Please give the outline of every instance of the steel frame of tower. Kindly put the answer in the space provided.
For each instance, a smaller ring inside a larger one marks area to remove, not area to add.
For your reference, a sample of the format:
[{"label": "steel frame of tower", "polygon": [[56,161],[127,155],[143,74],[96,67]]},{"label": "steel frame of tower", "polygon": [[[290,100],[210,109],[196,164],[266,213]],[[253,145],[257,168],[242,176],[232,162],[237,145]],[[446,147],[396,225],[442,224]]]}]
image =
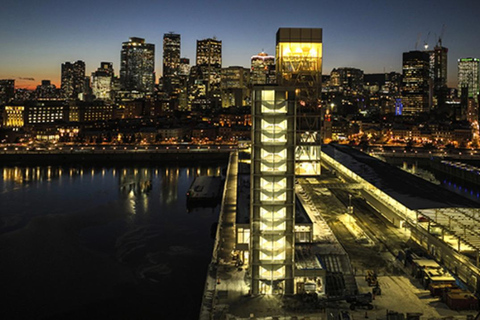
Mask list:
[{"label": "steel frame of tower", "polygon": [[280,28],[277,33],[276,63],[278,83],[283,86],[295,87],[297,98],[297,118],[296,175],[308,176],[320,174],[320,145],[322,141],[321,132],[322,115],[323,109],[320,104],[322,73],[322,29],[300,28]]},{"label": "steel frame of tower", "polygon": [[294,294],[294,254],[295,242],[294,227],[295,193],[294,189],[295,183],[295,114],[296,110],[295,89],[272,86],[255,86],[253,94],[252,114],[253,118],[252,133],[252,147],[250,217],[251,225],[250,250],[250,269],[252,277],[251,288],[251,294]]}]

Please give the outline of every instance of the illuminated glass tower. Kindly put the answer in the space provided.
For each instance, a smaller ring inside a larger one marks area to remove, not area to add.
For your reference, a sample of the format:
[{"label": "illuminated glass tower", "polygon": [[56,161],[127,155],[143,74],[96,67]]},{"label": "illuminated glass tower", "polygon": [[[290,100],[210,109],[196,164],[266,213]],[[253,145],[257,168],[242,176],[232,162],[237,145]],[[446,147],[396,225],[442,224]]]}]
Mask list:
[{"label": "illuminated glass tower", "polygon": [[296,143],[296,165],[295,172],[299,175],[320,175],[320,145],[322,140],[320,135],[322,112],[320,106],[322,71],[322,28],[281,28],[277,31],[276,40],[276,67],[277,83],[282,86],[294,87],[296,91],[297,102]]},{"label": "illuminated glass tower", "polygon": [[429,81],[431,81],[430,72],[430,56],[428,52],[422,51],[412,51],[403,53],[403,75],[402,92],[403,114],[415,114],[429,111]]},{"label": "illuminated glass tower", "polygon": [[275,83],[275,57],[269,55],[264,52],[258,54],[251,57],[251,82],[253,85],[264,84],[271,84]]},{"label": "illuminated glass tower", "polygon": [[155,82],[154,63],[154,56],[155,48],[154,44],[145,43],[145,39],[133,37],[127,42],[122,42],[120,75],[120,82],[123,90],[144,92],[145,93],[149,93],[153,92]]},{"label": "illuminated glass tower", "polygon": [[77,99],[79,94],[83,92],[85,79],[85,62],[79,60],[73,63],[67,62],[62,64],[61,69],[61,89],[65,98],[72,99]]},{"label": "illuminated glass tower", "polygon": [[479,93],[480,81],[480,74],[479,69],[480,59],[474,58],[464,58],[458,60],[458,80],[459,92],[461,92],[462,87],[468,87],[468,98],[477,98]]},{"label": "illuminated glass tower", "polygon": [[294,225],[295,195],[294,191],[295,179],[295,115],[296,109],[295,88],[285,88],[273,86],[255,86],[253,94],[252,115],[252,146],[250,218],[251,223],[250,266],[252,277],[251,294],[294,294]]}]

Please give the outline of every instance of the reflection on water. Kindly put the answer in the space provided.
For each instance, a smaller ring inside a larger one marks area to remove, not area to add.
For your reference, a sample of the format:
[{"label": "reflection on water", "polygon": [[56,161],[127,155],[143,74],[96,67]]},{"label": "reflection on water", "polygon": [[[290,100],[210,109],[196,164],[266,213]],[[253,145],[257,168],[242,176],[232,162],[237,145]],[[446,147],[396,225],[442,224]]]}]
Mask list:
[{"label": "reflection on water", "polygon": [[[14,247],[5,249],[11,256],[1,256],[10,262],[0,276],[4,289],[22,296],[22,303],[12,298],[5,302],[13,309],[23,310],[20,304],[30,306],[23,318],[30,318],[28,312],[41,312],[44,317],[57,314],[59,294],[72,297],[82,305],[74,314],[103,312],[102,307],[112,311],[112,305],[98,303],[105,300],[105,292],[114,292],[112,299],[118,305],[120,316],[140,313],[139,318],[169,318],[194,319],[198,317],[206,271],[213,247],[213,241],[210,236],[211,224],[217,221],[219,207],[212,209],[199,208],[189,214],[186,207],[186,192],[197,175],[220,175],[223,166],[218,165],[182,167],[177,165],[165,166],[118,166],[114,167],[68,166],[11,166],[1,167],[0,186],[0,240],[7,238],[15,231],[15,237],[23,246],[20,253]],[[120,267],[129,268],[136,280],[136,287],[123,291],[117,287],[127,280],[113,273],[110,267],[102,270],[103,261],[98,254],[105,255]],[[88,293],[89,305],[75,294],[77,274],[67,272],[72,261],[76,266],[77,272],[82,272],[82,285]],[[112,274],[107,283],[101,285],[97,280],[100,274]],[[186,297],[194,307],[187,310],[181,307]],[[54,262],[55,270],[66,270],[62,278],[52,270],[50,262]],[[30,265],[22,275],[14,271],[21,265]],[[64,232],[73,237],[72,241],[60,240]],[[47,251],[39,255],[36,245]],[[41,223],[30,223],[43,216]],[[63,303],[68,311],[69,300]],[[51,287],[44,282],[59,284]],[[35,293],[40,291],[45,293],[40,297]],[[68,260],[63,256],[68,252]],[[33,274],[43,274],[39,278]]]}]

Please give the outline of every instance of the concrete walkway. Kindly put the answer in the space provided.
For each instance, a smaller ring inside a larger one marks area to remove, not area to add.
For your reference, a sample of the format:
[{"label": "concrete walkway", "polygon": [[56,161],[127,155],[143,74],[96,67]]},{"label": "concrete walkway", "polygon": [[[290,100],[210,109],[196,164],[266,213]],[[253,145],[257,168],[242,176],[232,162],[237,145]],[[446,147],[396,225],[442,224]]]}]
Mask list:
[{"label": "concrete walkway", "polygon": [[235,228],[237,197],[238,154],[235,150],[230,155],[222,202],[219,219],[219,223],[216,236],[212,258],[206,280],[200,315],[199,320],[218,319],[228,310],[228,305],[225,300],[232,296],[236,296],[244,292],[238,288],[244,288],[243,271],[238,271],[234,266],[234,262],[232,258],[232,253],[235,247]]}]

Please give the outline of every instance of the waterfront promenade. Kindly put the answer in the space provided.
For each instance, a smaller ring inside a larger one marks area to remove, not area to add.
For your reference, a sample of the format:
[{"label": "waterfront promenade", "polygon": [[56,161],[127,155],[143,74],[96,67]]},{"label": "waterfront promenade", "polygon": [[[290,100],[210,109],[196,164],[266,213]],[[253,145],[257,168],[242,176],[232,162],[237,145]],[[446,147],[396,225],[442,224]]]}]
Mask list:
[{"label": "waterfront promenade", "polygon": [[[229,163],[226,178],[215,243],[211,262],[208,269],[201,309],[200,320],[215,319],[220,318],[227,305],[221,303],[223,299],[228,298],[237,297],[246,293],[244,277],[244,271],[239,271],[235,267],[232,253],[235,247],[235,226],[237,198],[238,151],[230,152]],[[234,281],[233,276],[237,277],[239,281]]]},{"label": "waterfront promenade", "polygon": [[158,145],[144,146],[122,145],[107,145],[85,146],[77,145],[75,146],[59,146],[46,148],[12,147],[12,146],[0,148],[0,163],[14,163],[25,162],[44,163],[48,164],[55,163],[93,163],[105,161],[112,162],[129,162],[134,161],[153,162],[157,163],[162,162],[180,161],[181,162],[202,162],[216,160],[223,160],[228,157],[229,153],[237,149],[237,146],[229,145]]}]

